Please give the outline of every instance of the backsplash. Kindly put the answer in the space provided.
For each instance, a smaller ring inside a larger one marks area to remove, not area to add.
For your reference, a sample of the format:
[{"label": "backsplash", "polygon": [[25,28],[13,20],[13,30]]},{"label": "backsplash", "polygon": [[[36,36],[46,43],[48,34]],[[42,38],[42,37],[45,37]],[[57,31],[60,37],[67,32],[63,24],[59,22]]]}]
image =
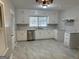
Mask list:
[{"label": "backsplash", "polygon": [[[17,24],[16,26],[16,30],[24,30],[33,29],[37,29],[39,28],[29,27],[29,25],[23,24]],[[51,24],[53,25],[48,25],[47,28],[40,28],[43,29],[58,29],[58,25],[56,24]]]}]

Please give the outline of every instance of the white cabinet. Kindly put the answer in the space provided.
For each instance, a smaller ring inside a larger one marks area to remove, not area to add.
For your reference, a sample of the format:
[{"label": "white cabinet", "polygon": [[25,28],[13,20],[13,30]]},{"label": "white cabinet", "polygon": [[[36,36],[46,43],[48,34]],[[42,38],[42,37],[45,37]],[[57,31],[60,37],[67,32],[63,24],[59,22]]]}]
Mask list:
[{"label": "white cabinet", "polygon": [[44,30],[36,30],[35,33],[35,39],[42,39],[46,38],[46,34]]},{"label": "white cabinet", "polygon": [[48,25],[49,24],[58,24],[58,18],[56,17],[57,18],[53,17],[49,17]]},{"label": "white cabinet", "polygon": [[54,34],[53,30],[48,30],[47,32],[48,38],[54,38]]},{"label": "white cabinet", "polygon": [[69,46],[70,44],[70,33],[65,32],[64,39],[64,44],[65,46]]},{"label": "white cabinet", "polygon": [[29,24],[29,18],[24,11],[25,10],[18,10],[20,11],[16,11],[16,24]]},{"label": "white cabinet", "polygon": [[57,30],[53,30],[53,36],[57,41],[58,37],[58,31]]},{"label": "white cabinet", "polygon": [[58,24],[58,22],[59,12],[57,11],[51,12],[53,11],[45,11],[33,10],[21,9],[17,9],[16,12],[16,23],[19,24],[28,24],[29,22],[29,16],[48,16],[49,17],[48,24]]},{"label": "white cabinet", "polygon": [[79,48],[79,33],[71,33],[65,32],[64,39],[64,45],[71,48]]},{"label": "white cabinet", "polygon": [[29,24],[29,19],[24,17],[20,17],[16,18],[16,24]]},{"label": "white cabinet", "polygon": [[35,39],[46,39],[53,38],[57,39],[57,30],[36,30],[35,33]]},{"label": "white cabinet", "polygon": [[17,34],[16,38],[17,36],[17,41],[23,41],[27,40],[27,31],[18,30],[17,32],[16,30],[16,36]]},{"label": "white cabinet", "polygon": [[52,13],[54,14],[49,15],[49,19],[48,24],[58,24],[58,13],[54,12],[56,13]]}]

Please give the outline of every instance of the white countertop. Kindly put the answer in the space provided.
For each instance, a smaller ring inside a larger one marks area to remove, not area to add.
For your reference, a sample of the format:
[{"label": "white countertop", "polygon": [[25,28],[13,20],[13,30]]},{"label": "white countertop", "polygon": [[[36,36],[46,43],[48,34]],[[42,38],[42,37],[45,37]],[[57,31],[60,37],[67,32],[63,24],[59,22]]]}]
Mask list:
[{"label": "white countertop", "polygon": [[65,32],[72,33],[79,33],[79,31],[74,31],[76,30],[70,31],[66,30]]}]

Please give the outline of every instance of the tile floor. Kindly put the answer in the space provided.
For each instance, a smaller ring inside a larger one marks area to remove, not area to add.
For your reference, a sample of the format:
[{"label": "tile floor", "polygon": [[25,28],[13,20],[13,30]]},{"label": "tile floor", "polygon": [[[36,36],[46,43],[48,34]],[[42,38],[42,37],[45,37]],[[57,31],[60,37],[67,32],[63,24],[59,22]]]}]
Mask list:
[{"label": "tile floor", "polygon": [[78,54],[79,56],[78,51],[79,50],[70,49],[64,46],[63,43],[50,39],[51,40],[42,40],[34,41],[22,42],[18,42],[14,51],[14,54],[13,59],[78,59]]}]

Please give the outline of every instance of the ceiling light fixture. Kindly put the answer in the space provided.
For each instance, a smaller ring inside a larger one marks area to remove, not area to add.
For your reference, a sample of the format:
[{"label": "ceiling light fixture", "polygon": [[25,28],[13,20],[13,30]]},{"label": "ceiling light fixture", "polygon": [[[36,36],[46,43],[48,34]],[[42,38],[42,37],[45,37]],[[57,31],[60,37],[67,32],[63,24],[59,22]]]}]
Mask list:
[{"label": "ceiling light fixture", "polygon": [[44,7],[45,7],[53,3],[53,0],[36,0],[36,2],[43,6]]},{"label": "ceiling light fixture", "polygon": [[49,6],[45,6],[40,5],[38,6],[45,9]]}]

